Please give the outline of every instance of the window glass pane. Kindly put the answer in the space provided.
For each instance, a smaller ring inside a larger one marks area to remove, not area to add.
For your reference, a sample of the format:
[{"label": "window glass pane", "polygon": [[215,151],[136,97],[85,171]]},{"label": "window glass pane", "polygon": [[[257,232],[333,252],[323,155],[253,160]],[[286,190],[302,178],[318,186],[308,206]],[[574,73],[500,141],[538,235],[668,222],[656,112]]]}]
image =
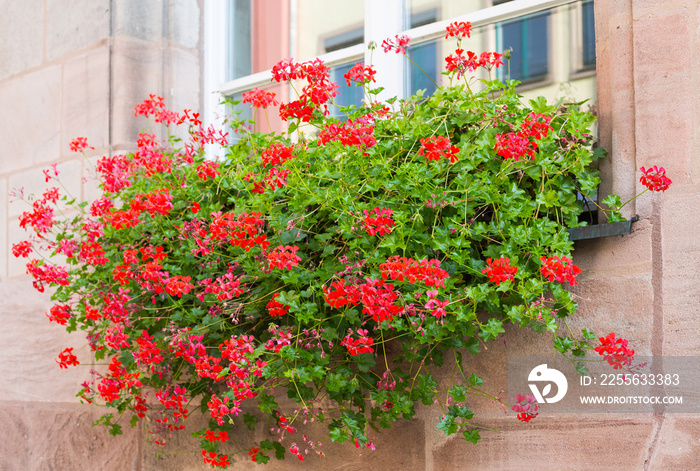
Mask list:
[{"label": "window glass pane", "polygon": [[[233,94],[229,97],[231,100],[241,102],[231,108],[235,112],[240,112],[235,115],[234,118],[243,121],[247,121],[253,119],[253,111],[250,105],[242,103],[243,96],[243,92]],[[228,130],[230,131],[231,142],[236,142],[241,139],[241,135],[238,131],[234,129],[229,126]]]},{"label": "window glass pane", "polygon": [[407,49],[408,56],[413,62],[408,65],[409,77],[409,94],[414,94],[419,90],[425,90],[424,96],[429,96],[433,94],[436,89],[436,83],[440,83],[440,70],[438,65],[439,49],[438,41],[429,41],[417,45]]},{"label": "window glass pane", "polygon": [[585,67],[595,66],[596,61],[595,52],[595,33],[594,10],[594,5],[593,1],[583,2],[581,9],[582,17],[582,65]]},{"label": "window glass pane", "polygon": [[229,0],[227,7],[227,21],[228,25],[227,38],[228,51],[226,69],[226,80],[231,80],[251,74],[252,70],[251,25],[252,19],[251,4],[251,0]]},{"label": "window glass pane", "polygon": [[500,50],[512,49],[510,64],[510,77],[508,77],[508,70],[506,66],[501,73],[502,78],[519,80],[523,82],[532,81],[544,78],[549,73],[549,11],[521,19],[500,23],[497,27]]},{"label": "window glass pane", "polygon": [[[407,86],[409,95],[415,94],[419,90],[425,90],[424,96],[429,96],[433,94],[436,88],[436,84],[440,82],[440,64],[439,41],[435,40],[417,44],[407,49],[407,54],[412,62],[408,64],[407,68],[408,74]],[[432,23],[438,20],[438,9],[434,8],[428,9],[410,11],[410,27],[413,28]]]}]

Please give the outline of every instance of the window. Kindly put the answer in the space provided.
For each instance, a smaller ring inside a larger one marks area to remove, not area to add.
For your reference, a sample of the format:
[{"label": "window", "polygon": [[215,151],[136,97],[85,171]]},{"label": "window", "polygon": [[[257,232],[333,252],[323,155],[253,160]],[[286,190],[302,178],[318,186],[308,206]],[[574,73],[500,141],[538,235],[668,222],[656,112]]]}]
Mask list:
[{"label": "window", "polygon": [[497,27],[499,50],[511,49],[510,67],[503,68],[501,74],[502,79],[512,79],[527,82],[537,81],[546,78],[549,72],[549,11],[520,19],[501,23]]},{"label": "window", "polygon": [[[269,70],[278,60],[291,57],[300,62],[319,56],[331,70],[332,80],[338,82],[340,95],[336,99],[337,106],[330,111],[339,116],[339,107],[361,104],[363,96],[361,87],[348,87],[343,76],[357,61],[371,62],[377,70],[377,86],[385,89],[376,99],[403,98],[423,88],[430,95],[440,83],[445,83],[444,57],[454,51],[455,39],[444,39],[445,26],[454,21],[471,21],[473,28],[472,37],[461,44],[465,50],[502,52],[506,47],[512,47],[510,76],[529,85],[522,90],[526,99],[541,93],[552,101],[558,98],[583,100],[595,97],[595,75],[590,73],[578,75],[578,71],[595,71],[595,58],[593,0],[370,0],[350,2],[338,0],[205,0],[205,8],[222,10],[221,3],[227,6],[225,14],[208,14],[209,21],[220,22],[221,41],[212,33],[210,44],[228,44],[227,56],[226,69],[209,82],[212,90],[231,96],[256,87],[274,90],[281,102],[293,100],[296,92],[286,84],[271,84]],[[398,34],[412,37],[407,56],[425,72],[418,69],[400,54],[382,53],[381,42]],[[287,124],[277,121],[271,128],[282,130]],[[506,66],[497,70],[502,78],[507,78]],[[378,46],[372,52],[366,46],[371,40]],[[269,113],[270,120],[275,122],[275,111]],[[487,77],[485,73],[475,79]]]}]

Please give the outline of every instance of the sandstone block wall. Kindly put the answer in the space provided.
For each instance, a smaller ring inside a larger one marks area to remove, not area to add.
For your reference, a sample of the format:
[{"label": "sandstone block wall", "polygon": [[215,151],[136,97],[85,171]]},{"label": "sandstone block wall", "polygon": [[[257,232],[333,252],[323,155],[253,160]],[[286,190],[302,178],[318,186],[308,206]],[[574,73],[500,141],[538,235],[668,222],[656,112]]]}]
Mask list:
[{"label": "sandstone block wall", "polygon": [[144,470],[143,429],[124,427],[125,434],[114,439],[103,427],[90,427],[106,410],[80,405],[75,397],[83,381],[90,378],[90,364],[81,364],[79,368],[60,370],[54,360],[63,348],[74,346],[82,358],[89,358],[86,344],[79,334],[70,335],[48,322],[44,314],[51,305],[48,294],[41,294],[33,289],[23,263],[11,256],[11,245],[25,239],[17,218],[29,206],[8,193],[22,187],[26,194],[42,192],[45,187],[42,170],[57,162],[61,180],[72,195],[82,199],[92,195],[93,186],[82,183],[91,168],[82,157],[70,152],[69,140],[83,135],[95,149],[88,154],[96,158],[133,147],[140,127],[133,117],[133,107],[151,93],[162,95],[171,107],[201,109],[202,1],[192,0],[75,0],[31,0],[20,2],[0,0],[0,213],[0,422],[4,430],[0,448],[0,470]]}]

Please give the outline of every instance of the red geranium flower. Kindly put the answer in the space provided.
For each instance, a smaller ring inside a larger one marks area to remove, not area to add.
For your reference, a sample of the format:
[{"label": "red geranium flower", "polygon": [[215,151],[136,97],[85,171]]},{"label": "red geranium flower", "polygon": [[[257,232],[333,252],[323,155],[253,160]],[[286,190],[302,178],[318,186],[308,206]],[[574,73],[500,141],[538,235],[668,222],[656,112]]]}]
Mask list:
[{"label": "red geranium flower", "polygon": [[643,174],[640,178],[640,182],[652,191],[660,191],[665,192],[669,187],[672,182],[665,174],[665,168],[654,166],[646,170],[644,166],[639,169]]},{"label": "red geranium flower", "polygon": [[511,266],[508,257],[503,257],[494,260],[488,257],[487,262],[488,267],[481,272],[489,277],[489,281],[497,284],[510,280],[514,280],[514,276],[518,271],[517,267]]},{"label": "red geranium flower", "polygon": [[546,279],[551,282],[556,281],[560,283],[568,282],[571,285],[576,285],[577,283],[575,276],[582,272],[580,268],[573,264],[572,260],[566,257],[557,257],[559,256],[546,257],[542,256],[541,261],[543,265],[540,270]]}]

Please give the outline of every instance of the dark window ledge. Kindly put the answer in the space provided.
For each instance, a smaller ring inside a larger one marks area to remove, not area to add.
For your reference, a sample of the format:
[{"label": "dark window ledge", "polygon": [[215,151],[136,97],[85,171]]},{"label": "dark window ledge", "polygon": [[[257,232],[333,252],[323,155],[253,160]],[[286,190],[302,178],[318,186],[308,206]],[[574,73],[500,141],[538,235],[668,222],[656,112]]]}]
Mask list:
[{"label": "dark window ledge", "polygon": [[568,229],[570,240],[579,240],[599,238],[620,235],[631,234],[632,223],[638,221],[638,217],[635,216],[629,220],[611,223],[605,223],[573,228]]}]

